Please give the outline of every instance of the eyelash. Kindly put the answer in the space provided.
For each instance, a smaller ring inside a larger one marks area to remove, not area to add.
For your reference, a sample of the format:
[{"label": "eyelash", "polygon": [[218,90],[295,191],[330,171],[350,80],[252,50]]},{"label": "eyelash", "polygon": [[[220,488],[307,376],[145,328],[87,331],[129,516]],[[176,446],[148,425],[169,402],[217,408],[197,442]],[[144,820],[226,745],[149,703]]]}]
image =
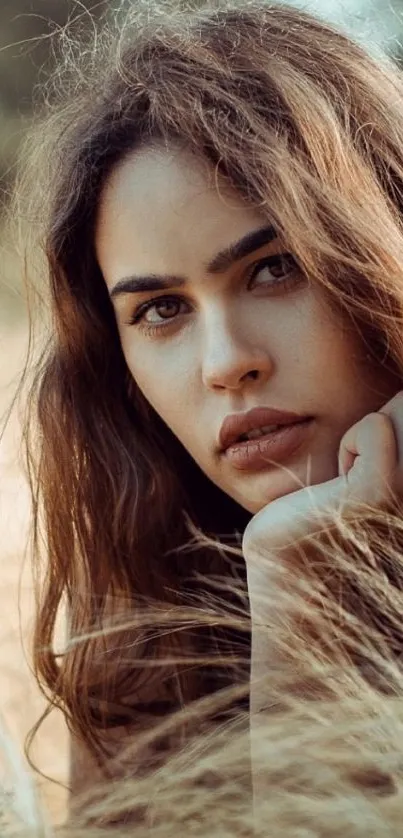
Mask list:
[{"label": "eyelash", "polygon": [[[184,299],[177,295],[165,295],[150,300],[145,303],[139,305],[135,310],[127,322],[127,325],[136,326],[142,331],[149,335],[160,333],[167,328],[169,328],[179,315],[169,318],[157,324],[145,324],[143,321],[148,311],[162,303],[172,302],[188,304]],[[277,288],[284,288],[296,283],[296,281],[302,279],[302,275],[291,253],[281,253],[269,256],[262,259],[255,263],[249,275],[249,281],[248,286],[264,267],[270,267],[275,259],[280,260],[289,259],[291,263],[290,273],[284,277],[276,278],[267,285]]]}]

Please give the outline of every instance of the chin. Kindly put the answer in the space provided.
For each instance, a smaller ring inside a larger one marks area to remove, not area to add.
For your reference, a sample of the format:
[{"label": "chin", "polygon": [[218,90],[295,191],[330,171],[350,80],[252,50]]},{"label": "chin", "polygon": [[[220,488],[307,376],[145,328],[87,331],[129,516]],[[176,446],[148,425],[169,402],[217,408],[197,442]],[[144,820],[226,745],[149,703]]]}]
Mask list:
[{"label": "chin", "polygon": [[299,487],[289,488],[275,493],[259,493],[259,495],[244,497],[236,497],[234,498],[245,510],[254,515],[261,511],[264,507],[278,499],[296,490]]},{"label": "chin", "polygon": [[[254,485],[250,484],[242,493],[239,497],[235,498],[240,505],[253,514],[257,514],[262,509],[269,504],[287,495],[297,491],[307,486],[320,482],[326,478],[318,474],[309,474],[309,468],[305,463],[305,470],[300,469],[300,474],[285,472],[280,469],[268,472],[261,472],[255,476]],[[303,470],[306,474],[302,474]]]}]

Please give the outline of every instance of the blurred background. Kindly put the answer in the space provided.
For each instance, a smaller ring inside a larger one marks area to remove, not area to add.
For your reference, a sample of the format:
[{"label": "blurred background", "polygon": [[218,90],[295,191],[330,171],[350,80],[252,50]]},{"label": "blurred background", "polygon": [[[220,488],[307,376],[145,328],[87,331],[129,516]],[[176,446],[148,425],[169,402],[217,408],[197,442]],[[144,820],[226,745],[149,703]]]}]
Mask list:
[{"label": "blurred background", "polygon": [[[88,0],[0,0],[0,427],[4,428],[4,419],[14,393],[23,364],[27,337],[27,317],[22,286],[22,272],[13,240],[6,230],[4,219],[13,182],[19,145],[30,122],[37,90],[53,70],[55,59],[53,49],[54,35],[63,26],[91,27],[92,22],[125,7],[134,0],[119,2]],[[29,510],[28,491],[19,460],[19,413],[14,409],[0,438],[0,720],[21,747],[27,732],[37,719],[44,706],[44,702],[29,670],[29,645],[33,611],[33,600],[29,563],[25,556]],[[295,0],[295,4],[336,22],[375,49],[384,49],[400,62],[403,51],[401,41],[403,34],[403,0],[344,0],[313,0],[303,3]],[[47,721],[38,737],[34,757],[40,769],[57,780],[61,786],[42,779],[40,785],[53,819],[59,822],[64,816],[66,797],[63,785],[67,778],[67,738],[62,718],[55,713]]]}]

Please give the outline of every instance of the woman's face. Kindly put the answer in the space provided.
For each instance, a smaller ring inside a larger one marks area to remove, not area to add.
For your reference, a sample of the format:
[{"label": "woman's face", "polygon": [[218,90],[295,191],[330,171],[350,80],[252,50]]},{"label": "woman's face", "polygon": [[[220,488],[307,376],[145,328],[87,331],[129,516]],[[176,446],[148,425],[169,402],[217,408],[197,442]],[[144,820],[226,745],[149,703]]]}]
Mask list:
[{"label": "woman's face", "polygon": [[[378,409],[400,388],[394,379],[370,365],[356,333],[329,309],[323,290],[311,284],[297,269],[291,256],[268,228],[267,218],[246,205],[235,192],[215,177],[213,169],[181,149],[166,150],[157,146],[132,155],[112,171],[101,198],[96,229],[96,254],[114,307],[123,351],[129,368],[141,392],[209,478],[248,511],[255,513],[269,502],[308,483],[315,484],[337,476],[338,447],[345,430],[367,413]],[[299,444],[275,462],[242,468],[220,449],[218,439],[222,423],[229,414],[241,414],[255,407],[269,407],[314,418],[303,431]],[[227,250],[243,240],[245,248]]]}]

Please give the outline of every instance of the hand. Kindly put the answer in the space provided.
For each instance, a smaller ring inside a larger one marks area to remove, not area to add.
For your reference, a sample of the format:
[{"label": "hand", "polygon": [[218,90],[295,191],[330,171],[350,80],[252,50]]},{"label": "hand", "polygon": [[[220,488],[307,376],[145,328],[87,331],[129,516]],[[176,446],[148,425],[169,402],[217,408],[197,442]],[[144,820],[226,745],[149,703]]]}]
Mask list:
[{"label": "hand", "polygon": [[[321,552],[315,553],[315,536],[323,530],[331,531],[338,517],[352,519],[374,509],[389,508],[403,497],[403,391],[399,393],[378,412],[369,414],[352,426],[342,438],[339,449],[339,477],[318,485],[307,487],[273,501],[252,518],[244,533],[243,548],[246,565],[252,629],[252,657],[251,684],[258,684],[251,691],[251,708],[258,709],[273,701],[276,672],[295,674],[297,689],[301,693],[301,662],[308,661],[307,648],[314,657],[317,649],[338,649],[340,638],[336,625],[335,634],[329,634],[329,601],[323,599],[323,592],[311,599],[320,590],[312,586],[309,571],[314,570],[314,577],[320,579],[330,571],[328,586],[335,582],[336,604],[338,610],[343,571],[335,569],[335,578]],[[308,672],[310,678],[315,667],[310,657]],[[300,548],[304,540],[308,540],[308,552]],[[318,559],[319,572],[316,576],[315,563]],[[260,679],[269,674],[269,684],[264,677],[260,686]]]},{"label": "hand", "polygon": [[295,547],[301,540],[314,535],[329,527],[337,514],[347,517],[353,516],[365,507],[380,508],[403,496],[403,390],[382,407],[378,412],[370,413],[356,423],[346,432],[341,441],[338,454],[339,477],[317,485],[305,487],[273,501],[263,508],[251,519],[244,533],[242,547],[247,566],[262,557]]}]

